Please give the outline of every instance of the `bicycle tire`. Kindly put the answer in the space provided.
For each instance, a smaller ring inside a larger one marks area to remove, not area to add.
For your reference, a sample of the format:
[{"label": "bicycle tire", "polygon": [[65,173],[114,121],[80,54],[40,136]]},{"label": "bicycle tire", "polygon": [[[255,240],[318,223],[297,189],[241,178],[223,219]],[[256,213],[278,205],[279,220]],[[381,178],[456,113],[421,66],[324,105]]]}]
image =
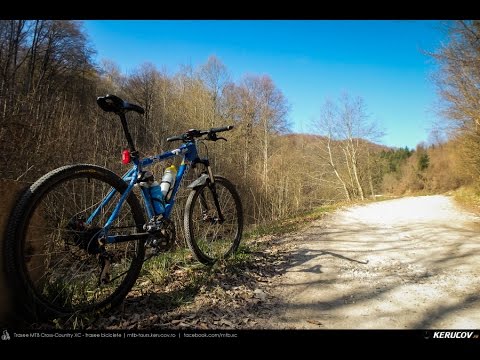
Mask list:
[{"label": "bicycle tire", "polygon": [[[80,164],[56,168],[39,179],[24,192],[11,214],[7,227],[5,247],[5,257],[7,278],[13,290],[16,301],[23,316],[30,320],[45,320],[51,318],[60,318],[89,313],[101,313],[120,304],[131,289],[139,275],[143,262],[145,250],[143,241],[137,240],[121,249],[119,244],[105,246],[117,256],[117,251],[124,251],[123,265],[113,265],[114,270],[120,266],[118,272],[125,270],[122,274],[123,278],[115,283],[112,277],[111,294],[97,301],[95,291],[88,303],[73,305],[77,299],[72,296],[71,303],[60,303],[59,296],[65,298],[77,288],[88,287],[88,279],[94,275],[94,271],[88,268],[94,260],[88,250],[81,250],[78,244],[67,244],[67,240],[56,240],[69,237],[80,232],[61,229],[60,224],[64,219],[58,221],[59,227],[55,231],[49,225],[56,222],[62,213],[66,214],[68,209],[75,209],[77,200],[82,205],[81,196],[74,192],[75,205],[64,204],[62,211],[58,208],[47,208],[41,201],[55,198],[63,187],[67,188],[70,180],[73,185],[77,181],[86,184],[83,188],[89,190],[93,199],[101,187],[96,187],[97,183],[107,189],[113,188],[117,191],[116,196],[125,192],[127,185],[119,176],[107,169],[99,166],[87,164]],[[141,233],[144,219],[142,208],[136,196],[131,192],[122,208],[126,215],[121,221],[130,219],[131,228]],[[58,294],[53,298],[54,291],[50,289],[46,292],[46,287],[52,287],[52,281],[60,283],[60,279],[64,281],[64,288],[68,286],[66,279],[61,278],[63,270],[72,272],[68,291],[58,287]],[[67,266],[63,265],[64,259],[85,259],[75,272]],[[47,253],[46,249],[53,249],[62,242],[66,251],[58,252]],[[77,278],[82,279],[79,275],[85,273],[85,283],[75,283]],[[41,226],[34,226],[33,216],[41,219]],[[34,275],[36,264],[40,269],[42,276]],[[26,245],[27,239],[33,234],[34,239]],[[35,247],[42,249],[39,254],[33,252]],[[62,200],[52,200],[52,203],[60,204]],[[45,235],[49,230],[53,234]],[[84,298],[89,293],[85,290]],[[41,245],[33,245],[37,241]],[[64,189],[62,193],[69,194]],[[36,215],[44,211],[43,215]],[[40,234],[35,238],[35,233]],[[83,272],[79,272],[84,266]]]},{"label": "bicycle tire", "polygon": [[[233,206],[227,206],[229,199],[219,199],[222,212],[230,209],[234,210],[235,214],[222,214],[226,217],[225,221],[236,221],[236,223],[232,228],[231,234],[227,234],[228,238],[225,243],[226,247],[221,247],[219,238],[221,241],[220,230],[214,231],[224,224],[216,223],[216,227],[211,225],[216,211],[213,201],[213,197],[209,182],[190,192],[186,202],[184,220],[185,234],[187,244],[197,260],[206,265],[212,265],[217,261],[227,257],[237,251],[241,240],[243,228],[243,210],[241,200],[235,186],[227,179],[221,176],[215,175],[215,184],[217,193],[220,193],[222,187],[227,190],[222,194],[228,194],[233,201]],[[206,217],[204,215],[200,215],[201,205],[199,198],[204,191],[206,195],[210,194],[211,198],[209,211],[214,211],[214,215],[208,215],[207,219],[198,220],[200,216]],[[207,231],[204,235],[205,239],[200,237],[198,229],[202,224],[210,222]],[[219,254],[209,253],[206,251],[206,247],[213,245],[220,249]],[[210,241],[206,237],[211,237],[208,230],[213,230],[214,235]],[[224,231],[221,235],[225,235]],[[223,195],[219,194],[220,198]]]}]

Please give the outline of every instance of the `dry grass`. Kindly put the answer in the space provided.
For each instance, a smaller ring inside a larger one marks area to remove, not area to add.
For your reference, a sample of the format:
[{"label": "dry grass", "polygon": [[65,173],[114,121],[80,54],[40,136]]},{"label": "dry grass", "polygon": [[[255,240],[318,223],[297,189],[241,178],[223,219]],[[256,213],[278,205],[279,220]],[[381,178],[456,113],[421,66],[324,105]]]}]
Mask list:
[{"label": "dry grass", "polygon": [[449,192],[449,195],[453,195],[454,199],[456,200],[458,204],[467,210],[472,212],[476,214],[480,214],[480,191],[477,187],[471,186],[463,186],[456,190]]}]

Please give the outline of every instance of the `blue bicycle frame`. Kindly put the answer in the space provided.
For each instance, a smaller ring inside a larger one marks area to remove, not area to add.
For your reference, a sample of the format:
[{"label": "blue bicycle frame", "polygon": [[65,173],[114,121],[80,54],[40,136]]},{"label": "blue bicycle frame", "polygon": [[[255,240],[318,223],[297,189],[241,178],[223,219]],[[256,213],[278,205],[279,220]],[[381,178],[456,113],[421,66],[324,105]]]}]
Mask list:
[{"label": "blue bicycle frame", "polygon": [[[117,218],[124,203],[133,189],[134,185],[138,182],[138,175],[143,169],[148,167],[157,162],[163,161],[174,156],[183,156],[181,164],[177,173],[173,190],[169,201],[165,203],[165,211],[162,216],[169,218],[173,209],[176,194],[182,182],[184,176],[188,171],[191,163],[198,158],[197,146],[194,140],[181,145],[179,148],[154,156],[141,159],[137,157],[133,157],[133,167],[124,174],[122,178],[128,185],[126,190],[121,197],[103,228],[103,235],[109,234],[108,233],[111,226]],[[85,222],[90,225],[94,219],[111,200],[117,191],[112,188],[108,194],[103,199],[100,204],[92,213]],[[149,191],[141,186],[143,200],[148,217],[152,218],[156,215],[152,205]],[[121,235],[107,235],[105,241],[110,244],[118,242],[120,237],[126,237]],[[129,240],[133,240],[135,236],[128,236]]]}]

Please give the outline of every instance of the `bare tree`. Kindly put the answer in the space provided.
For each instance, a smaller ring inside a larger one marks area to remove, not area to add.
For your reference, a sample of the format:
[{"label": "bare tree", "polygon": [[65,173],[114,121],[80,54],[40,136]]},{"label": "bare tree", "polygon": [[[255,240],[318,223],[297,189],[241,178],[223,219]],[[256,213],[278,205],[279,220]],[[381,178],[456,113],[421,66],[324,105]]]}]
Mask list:
[{"label": "bare tree", "polygon": [[[366,173],[366,181],[372,182],[369,172],[369,162],[368,141],[377,140],[381,133],[374,122],[370,121],[366,113],[364,101],[360,98],[352,98],[347,94],[343,94],[339,100],[338,105],[330,101],[326,101],[321,111],[320,118],[314,121],[313,126],[316,131],[324,136],[320,141],[321,158],[328,163],[343,189],[346,199],[350,200],[354,197],[359,197],[362,201],[366,197],[361,173]],[[359,163],[364,152],[367,159],[363,164]]]},{"label": "bare tree", "polygon": [[449,33],[449,42],[433,55],[440,65],[440,69],[436,81],[438,88],[439,94],[444,101],[444,107],[442,113],[450,122],[453,128],[452,137],[460,138],[458,151],[465,153],[462,161],[465,165],[463,170],[476,177],[480,175],[480,81],[480,49],[479,45],[480,33],[480,21],[476,20],[470,21],[463,20],[450,22],[447,29]]},{"label": "bare tree", "polygon": [[215,126],[217,115],[220,110],[219,108],[221,103],[220,98],[226,85],[231,79],[226,67],[216,56],[213,55],[208,58],[207,63],[200,67],[199,74],[200,78],[203,82],[211,95],[212,113],[212,117],[209,124],[211,127]]}]

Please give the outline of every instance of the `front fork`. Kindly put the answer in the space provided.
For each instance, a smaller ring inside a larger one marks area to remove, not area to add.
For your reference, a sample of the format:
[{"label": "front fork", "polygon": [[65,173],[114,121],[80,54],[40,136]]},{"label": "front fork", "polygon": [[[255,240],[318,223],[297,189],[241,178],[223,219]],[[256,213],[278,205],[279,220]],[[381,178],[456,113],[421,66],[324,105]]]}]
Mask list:
[{"label": "front fork", "polygon": [[214,223],[218,223],[222,224],[225,220],[221,210],[216,189],[216,185],[214,176],[210,165],[208,159],[205,159],[201,161],[205,166],[207,168],[207,172],[209,176],[209,182],[207,182],[207,186],[210,190],[212,194],[214,202],[215,207],[219,218],[212,218],[208,215],[209,207],[203,191],[200,194],[200,202],[202,209],[202,217],[204,221],[210,220]]}]

